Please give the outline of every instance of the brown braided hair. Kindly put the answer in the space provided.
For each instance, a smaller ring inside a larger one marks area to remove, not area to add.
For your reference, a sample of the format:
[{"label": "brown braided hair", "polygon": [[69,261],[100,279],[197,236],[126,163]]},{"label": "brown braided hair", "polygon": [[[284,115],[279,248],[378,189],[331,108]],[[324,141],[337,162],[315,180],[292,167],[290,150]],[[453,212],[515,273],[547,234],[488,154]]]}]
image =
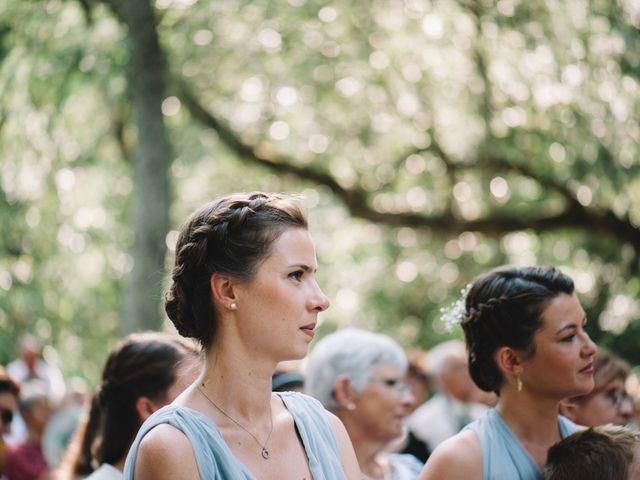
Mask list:
[{"label": "brown braided hair", "polygon": [[572,294],[574,290],[573,280],[553,267],[524,267],[502,266],[485,273],[474,280],[465,300],[465,312],[461,324],[465,337],[469,360],[469,370],[472,378],[479,388],[485,391],[492,391],[498,394],[504,380],[503,375],[495,360],[494,355],[498,348],[505,346],[521,351],[529,357],[535,354],[534,334],[543,324],[542,313],[550,301],[561,293]]},{"label": "brown braided hair", "polygon": [[255,273],[257,266],[269,255],[273,242],[288,228],[307,228],[307,219],[292,197],[271,193],[254,192],[232,194],[206,204],[192,213],[181,229],[176,247],[175,261],[171,277],[171,284],[165,295],[165,311],[181,335],[197,339],[207,349],[215,337],[217,322],[217,313],[214,307],[209,281],[213,273],[220,273],[231,276],[241,281],[249,281]]}]

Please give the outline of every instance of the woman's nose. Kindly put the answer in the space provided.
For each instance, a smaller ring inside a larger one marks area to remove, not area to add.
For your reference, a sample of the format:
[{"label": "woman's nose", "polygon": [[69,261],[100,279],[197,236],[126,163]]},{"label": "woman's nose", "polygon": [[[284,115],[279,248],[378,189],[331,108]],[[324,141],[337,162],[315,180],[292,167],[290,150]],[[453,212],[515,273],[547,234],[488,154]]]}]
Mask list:
[{"label": "woman's nose", "polygon": [[312,299],[312,309],[320,312],[324,311],[329,308],[330,304],[330,300],[324,293],[318,284],[316,282],[314,293]]},{"label": "woman's nose", "polygon": [[629,395],[625,393],[621,399],[619,406],[619,412],[621,416],[623,416],[626,421],[629,421],[633,416],[635,412],[635,408],[634,405],[633,400]]},{"label": "woman's nose", "polygon": [[598,349],[597,345],[594,343],[586,332],[584,332],[586,337],[586,342],[583,349],[583,352],[586,357],[593,356],[595,355]]}]

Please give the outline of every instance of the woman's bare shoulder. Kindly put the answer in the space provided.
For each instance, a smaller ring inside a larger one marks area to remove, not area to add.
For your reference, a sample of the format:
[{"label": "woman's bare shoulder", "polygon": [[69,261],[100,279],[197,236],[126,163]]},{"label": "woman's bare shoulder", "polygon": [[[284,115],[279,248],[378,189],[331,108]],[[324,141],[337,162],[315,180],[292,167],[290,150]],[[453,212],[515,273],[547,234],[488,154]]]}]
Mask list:
[{"label": "woman's bare shoulder", "polygon": [[482,452],[479,440],[475,432],[471,430],[466,430],[443,442],[437,447],[429,458],[419,477],[419,480],[482,480]]},{"label": "woman's bare shoulder", "polygon": [[199,479],[199,473],[191,444],[185,434],[178,429],[168,424],[161,424],[151,430],[145,435],[140,444],[136,461],[134,478],[138,480],[157,479],[157,480],[170,479],[190,480]]}]

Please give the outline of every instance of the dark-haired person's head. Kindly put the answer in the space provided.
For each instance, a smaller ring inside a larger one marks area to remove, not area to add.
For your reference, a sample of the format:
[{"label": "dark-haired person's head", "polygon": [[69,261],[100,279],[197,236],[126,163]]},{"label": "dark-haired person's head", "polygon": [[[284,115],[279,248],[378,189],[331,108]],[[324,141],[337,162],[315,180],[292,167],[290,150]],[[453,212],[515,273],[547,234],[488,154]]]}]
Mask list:
[{"label": "dark-haired person's head", "polygon": [[213,274],[223,275],[241,282],[250,282],[262,261],[270,255],[272,246],[284,231],[290,228],[307,229],[307,219],[292,197],[271,193],[254,192],[233,194],[209,203],[195,211],[181,228],[175,250],[175,262],[171,277],[171,284],[165,295],[165,310],[181,335],[197,339],[205,349],[210,347],[215,337],[219,318],[218,308],[235,308],[231,305],[219,306],[214,301],[210,282]]},{"label": "dark-haired person's head", "polygon": [[193,346],[181,339],[170,335],[152,332],[132,334],[119,343],[111,352],[104,366],[101,385],[97,394],[97,406],[101,412],[98,441],[94,448],[94,454],[99,463],[115,464],[124,457],[139,428],[146,418],[156,410],[169,403],[197,377],[198,369],[197,351]]},{"label": "dark-haired person's head", "polygon": [[[572,369],[566,374],[574,376],[568,380],[567,392],[586,393],[593,388],[592,369],[582,378],[574,378],[580,368],[587,368],[596,348],[582,328],[586,320],[583,309],[574,295],[574,284],[571,278],[552,267],[526,267],[502,266],[485,273],[474,280],[466,296],[464,314],[461,324],[464,332],[468,354],[470,374],[475,383],[483,390],[499,393],[506,381],[505,366],[509,362],[525,361],[537,355],[536,336],[546,327],[558,327],[558,331],[545,332],[545,350],[556,362],[562,362],[566,352],[555,348],[560,345],[569,345],[579,334],[581,365],[556,365]],[[549,375],[548,366],[540,364],[530,369],[531,375]],[[522,384],[519,374],[513,374],[509,381],[517,382],[519,390]]]},{"label": "dark-haired person's head", "polygon": [[579,431],[565,438],[550,448],[544,472],[544,480],[640,480],[640,473],[639,455],[640,451],[640,434],[625,427],[610,425],[604,425]]},{"label": "dark-haired person's head", "polygon": [[155,332],[142,332],[128,335],[115,346],[109,354],[103,369],[101,384],[91,399],[88,415],[81,421],[60,465],[51,478],[58,480],[67,480],[71,478],[81,478],[91,473],[101,464],[109,464],[121,469],[129,449],[141,424],[155,411],[174,400],[198,376],[200,369],[199,351],[193,343],[177,336]]}]

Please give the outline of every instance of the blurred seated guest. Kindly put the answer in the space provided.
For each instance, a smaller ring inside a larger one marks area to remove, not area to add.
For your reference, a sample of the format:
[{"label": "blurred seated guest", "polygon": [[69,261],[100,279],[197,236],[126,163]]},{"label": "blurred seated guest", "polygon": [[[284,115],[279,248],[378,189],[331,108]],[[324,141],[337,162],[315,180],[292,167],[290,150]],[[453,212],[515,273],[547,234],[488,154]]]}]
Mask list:
[{"label": "blurred seated guest", "polygon": [[44,385],[31,382],[28,387],[22,388],[21,397],[19,401],[19,410],[27,428],[27,437],[25,441],[9,448],[6,455],[5,474],[8,480],[40,480],[46,478],[49,470],[43,451],[42,444],[43,433],[50,417],[51,409],[48,396]]},{"label": "blurred seated guest", "polygon": [[412,455],[387,452],[389,444],[403,435],[404,422],[414,403],[414,397],[404,380],[408,364],[407,358],[402,348],[392,339],[385,335],[352,328],[347,328],[328,335],[319,341],[312,350],[307,365],[306,392],[322,402],[324,406],[342,420],[353,445],[362,475],[366,479],[415,480],[423,465]]},{"label": "blurred seated guest", "polygon": [[[54,363],[44,359],[41,345],[38,339],[32,335],[27,334],[20,337],[18,358],[8,364],[6,368],[8,374],[23,387],[27,387],[32,383],[38,384],[37,389],[44,389],[49,399],[50,405],[55,410],[64,397],[66,390],[64,379],[60,370]],[[7,443],[13,445],[24,443],[28,434],[26,425],[19,411],[18,411],[13,420],[11,433],[6,438]]]},{"label": "blurred seated guest", "polygon": [[272,377],[272,392],[284,392],[289,391],[304,392],[304,383],[305,379],[304,375],[299,372],[293,371],[276,371]]},{"label": "blurred seated guest", "polygon": [[586,426],[595,426],[607,424],[626,425],[633,419],[635,411],[633,401],[626,391],[625,383],[630,373],[630,367],[624,360],[601,348],[596,354],[594,360],[594,375],[595,387],[590,393],[565,400],[560,403],[560,412],[575,423]]},{"label": "blurred seated guest", "polygon": [[11,426],[14,415],[18,408],[19,393],[20,389],[17,383],[9,376],[4,368],[0,367],[0,480],[7,478],[3,475],[7,446],[4,440],[4,436],[11,432]]},{"label": "blurred seated guest", "polygon": [[640,480],[640,433],[624,427],[609,424],[593,427],[579,431],[565,438],[550,448],[546,465],[544,471],[544,480]]},{"label": "blurred seated guest", "polygon": [[488,409],[487,405],[478,401],[487,396],[476,386],[469,373],[465,347],[464,342],[457,340],[450,340],[439,344],[429,351],[427,358],[429,369],[437,392],[434,396],[415,410],[407,420],[408,428],[433,451],[440,443],[456,434],[469,423],[481,417]]},{"label": "blurred seated guest", "polygon": [[54,469],[60,462],[69,443],[75,432],[81,417],[84,411],[86,400],[88,395],[86,382],[78,378],[73,378],[67,384],[67,393],[61,404],[52,415],[45,429],[43,436],[42,443],[44,454],[50,469]]},{"label": "blurred seated guest", "polygon": [[634,415],[630,422],[626,425],[627,427],[640,432],[640,380],[635,372],[632,371],[626,382],[626,388],[633,403],[633,409]]},{"label": "blurred seated guest", "polygon": [[152,413],[173,401],[199,375],[200,363],[196,346],[180,337],[153,332],[131,334],[116,345],[107,358],[102,375],[102,382],[91,403],[91,410],[79,428],[59,469],[53,477],[66,480],[90,474],[88,478],[92,480],[116,480],[124,478],[122,473],[126,456],[140,426]]},{"label": "blurred seated guest", "polygon": [[25,385],[31,381],[35,380],[44,384],[46,393],[52,406],[56,407],[60,401],[65,397],[66,387],[62,373],[56,365],[47,361],[43,358],[41,345],[37,338],[32,335],[28,334],[21,337],[19,345],[19,357],[7,365],[6,369],[9,375],[17,382],[21,385]]},{"label": "blurred seated guest", "polygon": [[[409,386],[413,395],[415,400],[410,411],[410,414],[414,412],[417,407],[425,402],[429,396],[430,382],[430,378],[427,372],[426,361],[427,353],[421,350],[414,349],[406,351],[409,362],[407,371],[405,377],[405,381]],[[398,441],[399,444],[390,446],[390,451],[398,451],[413,455],[423,463],[426,462],[430,454],[430,450],[427,444],[416,436],[414,432],[407,426],[405,426],[405,437]]]},{"label": "blurred seated guest", "polygon": [[428,399],[430,393],[431,381],[427,366],[428,352],[416,349],[409,349],[405,351],[408,359],[408,366],[405,378],[406,383],[410,386],[413,396],[414,394],[415,402],[412,408],[412,413]]}]

